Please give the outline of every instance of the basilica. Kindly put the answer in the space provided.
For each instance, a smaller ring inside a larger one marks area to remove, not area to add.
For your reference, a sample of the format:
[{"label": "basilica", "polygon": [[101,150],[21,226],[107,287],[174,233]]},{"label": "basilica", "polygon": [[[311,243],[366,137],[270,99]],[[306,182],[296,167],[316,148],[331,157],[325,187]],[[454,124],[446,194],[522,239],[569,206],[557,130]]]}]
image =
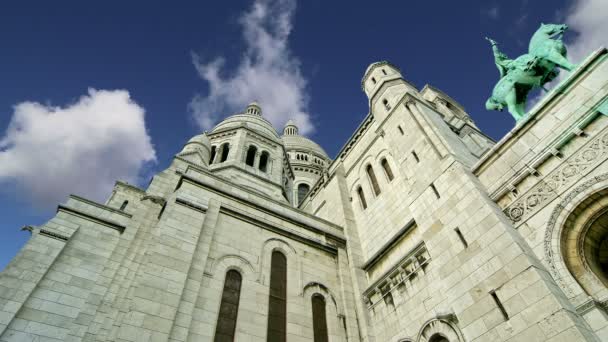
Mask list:
[{"label": "basilica", "polygon": [[360,86],[369,100],[368,114],[332,160],[320,145],[300,134],[296,123],[289,120],[280,134],[264,116],[264,106],[255,102],[179,147],[169,166],[142,188],[118,180],[104,204],[73,195],[57,206],[57,214],[43,225],[23,227],[30,239],[0,275],[0,341],[162,341],[319,342],[608,341],[608,50],[595,51],[527,113],[498,143],[483,133],[460,103],[430,84],[417,89],[396,66],[386,61],[373,63],[365,70]]}]

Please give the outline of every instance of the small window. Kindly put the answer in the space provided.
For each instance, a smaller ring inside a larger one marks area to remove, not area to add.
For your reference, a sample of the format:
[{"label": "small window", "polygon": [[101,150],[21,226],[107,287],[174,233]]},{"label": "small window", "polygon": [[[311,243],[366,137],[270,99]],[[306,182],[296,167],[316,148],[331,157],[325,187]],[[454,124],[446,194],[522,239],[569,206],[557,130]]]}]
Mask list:
[{"label": "small window", "polygon": [[399,131],[401,134],[402,135],[404,135],[404,132],[401,126],[397,126]]},{"label": "small window", "polygon": [[375,78],[373,76],[372,79],[373,84],[376,84],[377,82]]},{"label": "small window", "polygon": [[254,166],[255,157],[256,155],[257,149],[255,146],[251,145],[248,149],[247,151],[245,163],[250,166]]},{"label": "small window", "polygon": [[509,316],[507,312],[502,303],[498,297],[495,291],[494,290],[490,292],[490,294],[498,308],[501,313],[502,314],[505,321],[509,320]]},{"label": "small window", "polygon": [[438,191],[433,183],[431,183],[430,187],[433,191],[437,199],[441,198],[441,197]]},{"label": "small window", "polygon": [[211,149],[211,153],[210,158],[208,163],[210,166],[213,162],[216,155],[216,147],[214,144]]},{"label": "small window", "polygon": [[220,162],[224,162],[228,159],[229,151],[229,145],[230,144],[226,143],[222,145]]},{"label": "small window", "polygon": [[387,99],[383,99],[383,103],[386,110],[390,110],[391,108],[389,104]]},{"label": "small window", "polygon": [[419,158],[416,152],[414,151],[410,152],[412,153],[412,155],[416,161],[416,162],[420,162]]},{"label": "small window", "polygon": [[458,227],[454,229],[462,243],[465,249],[466,248],[468,247],[468,243],[465,238],[464,236]]},{"label": "small window", "polygon": [[387,75],[387,71],[386,73],[385,69],[382,69],[383,74],[386,75]]},{"label": "small window", "polygon": [[326,302],[323,296],[319,294],[314,294],[311,299],[312,303],[313,327],[314,337],[313,342],[328,342],[328,333],[326,315]]},{"label": "small window", "polygon": [[362,188],[360,186],[357,188],[357,192],[359,199],[360,203],[363,209],[366,209],[367,207],[367,205],[364,193]]},{"label": "small window", "polygon": [[373,189],[375,195],[377,196],[381,194],[381,191],[375,175],[375,173],[372,166],[370,165],[368,165],[366,170]]},{"label": "small window", "polygon": [[306,184],[302,183],[298,185],[298,191],[297,189],[298,197],[298,205],[300,205],[301,204],[308,193],[310,189],[310,186]]},{"label": "small window", "polygon": [[269,155],[267,151],[263,151],[260,157],[259,168],[259,170],[263,172],[267,172],[268,163]]},{"label": "small window", "polygon": [[387,159],[382,159],[381,164],[382,168],[383,168],[385,173],[387,177],[389,182],[393,180],[394,176],[391,169],[389,164],[388,163]]},{"label": "small window", "polygon": [[126,208],[129,202],[128,200],[125,200],[122,204],[120,208],[121,211],[124,211]]}]

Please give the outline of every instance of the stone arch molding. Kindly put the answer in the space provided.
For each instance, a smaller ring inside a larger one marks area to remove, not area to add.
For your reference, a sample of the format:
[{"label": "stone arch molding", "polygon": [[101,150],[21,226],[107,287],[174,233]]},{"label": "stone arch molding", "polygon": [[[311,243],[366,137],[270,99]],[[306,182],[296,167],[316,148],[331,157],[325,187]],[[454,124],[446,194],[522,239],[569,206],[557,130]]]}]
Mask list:
[{"label": "stone arch molding", "polygon": [[243,278],[248,277],[254,278],[255,273],[256,275],[255,269],[252,264],[248,260],[241,256],[233,254],[226,254],[213,261],[209,268],[209,272],[211,276],[215,277],[216,275],[221,277],[224,274],[229,270],[232,269],[239,271],[243,277]]},{"label": "stone arch molding", "polygon": [[452,322],[445,319],[434,318],[427,321],[421,328],[415,341],[418,342],[428,342],[434,337],[438,335],[443,337],[451,342],[460,342],[465,341],[463,336],[459,328]]},{"label": "stone arch molding", "polygon": [[288,270],[296,274],[296,282],[295,286],[288,281],[288,290],[298,289],[302,289],[301,261],[295,248],[287,242],[279,238],[269,238],[263,243],[260,255],[260,260],[258,272],[258,282],[262,284],[269,284],[270,278],[270,272],[271,256],[273,251],[279,251],[286,255],[287,260]]},{"label": "stone arch molding", "polygon": [[562,200],[553,210],[550,217],[545,231],[544,244],[544,251],[549,270],[557,283],[567,296],[571,299],[578,296],[587,297],[587,293],[568,268],[562,252],[561,243],[562,236],[565,232],[563,227],[569,227],[568,220],[576,219],[576,215],[575,210],[589,198],[602,192],[608,192],[608,172],[588,180],[578,186],[568,193]]},{"label": "stone arch molding", "polygon": [[309,307],[309,311],[312,311],[311,304],[312,306],[312,297],[316,294],[323,296],[326,304],[326,315],[328,332],[330,341],[346,341],[346,337],[344,335],[344,330],[342,326],[342,320],[343,314],[338,303],[337,299],[329,288],[322,283],[313,281],[304,286],[301,294],[305,303],[305,307]]}]

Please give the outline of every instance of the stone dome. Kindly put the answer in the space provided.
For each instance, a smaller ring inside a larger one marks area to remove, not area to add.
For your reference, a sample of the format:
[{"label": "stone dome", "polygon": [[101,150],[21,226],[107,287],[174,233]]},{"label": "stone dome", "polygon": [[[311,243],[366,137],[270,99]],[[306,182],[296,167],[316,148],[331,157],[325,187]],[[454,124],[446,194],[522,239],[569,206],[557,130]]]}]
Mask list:
[{"label": "stone dome", "polygon": [[329,160],[330,159],[327,154],[320,145],[309,139],[305,137],[298,134],[298,128],[293,120],[289,120],[286,125],[284,131],[283,136],[280,138],[283,140],[284,146],[287,151],[291,150],[295,150],[308,151],[323,157]]},{"label": "stone dome", "polygon": [[[261,116],[261,110],[258,104],[255,102],[247,106],[245,113],[241,113],[233,115],[225,119],[213,128],[212,132],[216,132],[221,130],[242,127],[244,126],[270,138],[279,139],[279,135],[270,122]],[[253,109],[258,109],[255,111],[250,111]]]},{"label": "stone dome", "polygon": [[202,133],[193,137],[186,143],[184,147],[180,153],[180,155],[188,154],[192,152],[200,152],[204,160],[208,160],[210,156],[211,150],[211,145],[206,133]]}]

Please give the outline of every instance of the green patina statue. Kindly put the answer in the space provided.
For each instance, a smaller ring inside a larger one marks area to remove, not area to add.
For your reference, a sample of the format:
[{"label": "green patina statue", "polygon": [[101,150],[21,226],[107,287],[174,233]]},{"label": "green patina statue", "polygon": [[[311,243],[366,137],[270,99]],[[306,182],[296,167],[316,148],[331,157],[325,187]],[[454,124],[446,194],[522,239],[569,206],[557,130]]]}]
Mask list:
[{"label": "green patina statue", "polygon": [[503,111],[505,106],[517,122],[526,116],[525,109],[526,99],[530,91],[535,88],[542,87],[556,77],[560,71],[555,67],[559,67],[570,71],[576,66],[566,59],[566,48],[561,39],[563,34],[568,29],[567,25],[547,24],[541,24],[540,28],[536,31],[530,41],[528,54],[524,54],[513,60],[508,58],[505,54],[499,51],[497,44],[493,39],[485,38],[491,43],[495,59],[495,63],[500,73],[500,79],[493,89],[492,96],[486,101],[486,109]]}]

